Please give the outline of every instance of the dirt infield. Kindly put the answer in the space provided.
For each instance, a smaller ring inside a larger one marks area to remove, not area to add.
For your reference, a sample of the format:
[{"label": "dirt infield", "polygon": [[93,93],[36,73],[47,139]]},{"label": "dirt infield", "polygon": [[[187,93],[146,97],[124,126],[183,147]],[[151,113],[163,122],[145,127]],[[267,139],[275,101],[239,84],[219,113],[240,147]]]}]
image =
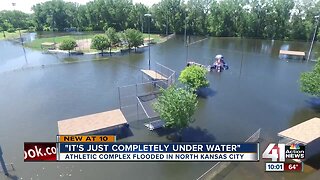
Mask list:
[{"label": "dirt infield", "polygon": [[90,51],[91,43],[91,39],[83,39],[81,40],[76,40],[77,46],[75,49],[76,50],[86,51]]}]

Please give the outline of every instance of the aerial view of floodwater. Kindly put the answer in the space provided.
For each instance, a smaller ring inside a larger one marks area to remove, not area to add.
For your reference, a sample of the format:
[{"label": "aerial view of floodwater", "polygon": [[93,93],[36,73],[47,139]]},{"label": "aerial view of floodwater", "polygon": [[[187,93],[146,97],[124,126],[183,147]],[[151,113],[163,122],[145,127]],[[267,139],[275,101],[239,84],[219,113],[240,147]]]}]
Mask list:
[{"label": "aerial view of floodwater", "polygon": [[[212,166],[215,162],[203,163],[161,163],[157,162],[143,163],[23,163],[23,142],[54,142],[58,131],[57,126],[57,121],[65,119],[119,108],[117,87],[141,82],[141,74],[140,69],[148,68],[148,48],[142,48],[136,53],[100,56],[96,55],[74,55],[70,57],[66,54],[48,54],[22,47],[19,43],[8,41],[0,41],[0,143],[6,163],[14,163],[15,170],[12,174],[12,179],[89,179],[93,176],[98,179],[129,179],[135,180],[146,179],[196,179]],[[277,133],[292,126],[316,116],[320,118],[320,112],[311,106],[310,97],[300,92],[299,78],[301,73],[312,69],[314,62],[297,59],[288,60],[279,58],[279,49],[307,51],[309,44],[305,42],[279,41],[235,38],[218,38],[210,37],[189,46],[187,51],[183,41],[183,36],[176,36],[163,43],[151,46],[151,68],[158,62],[176,71],[178,76],[179,72],[185,67],[187,59],[204,64],[211,64],[216,54],[223,54],[231,69],[221,73],[211,72],[207,75],[210,82],[210,94],[205,98],[199,97],[198,109],[194,117],[196,121],[184,133],[183,141],[243,142],[260,127],[264,137],[271,141],[278,142]],[[143,125],[136,122],[130,122],[130,129],[133,135],[119,140],[129,142],[168,142],[167,136],[147,130]],[[260,177],[259,172],[241,177],[237,179],[256,179]],[[192,37],[190,42],[195,42],[205,37]],[[312,170],[300,174],[301,178],[307,177]],[[316,44],[314,52],[320,47]],[[287,177],[285,173],[279,176]],[[266,175],[265,179],[271,178]]]}]

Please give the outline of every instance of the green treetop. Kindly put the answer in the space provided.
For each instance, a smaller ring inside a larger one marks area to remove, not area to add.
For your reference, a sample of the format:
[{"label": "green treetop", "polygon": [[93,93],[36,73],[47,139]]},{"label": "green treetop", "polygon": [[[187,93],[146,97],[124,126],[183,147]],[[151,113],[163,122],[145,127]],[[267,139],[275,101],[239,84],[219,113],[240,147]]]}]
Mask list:
[{"label": "green treetop", "polygon": [[140,31],[133,29],[126,29],[124,33],[126,37],[127,42],[129,47],[129,51],[131,47],[135,47],[135,51],[137,47],[143,44],[143,35]]},{"label": "green treetop", "polygon": [[[119,38],[118,34],[114,28],[110,27],[106,30],[106,34],[109,40],[110,40],[111,46],[112,47],[113,47],[120,42],[120,38]],[[111,54],[111,47],[110,49],[110,56]]]},{"label": "green treetop", "polygon": [[91,47],[92,49],[96,49],[101,51],[103,57],[103,50],[104,50],[111,47],[111,43],[109,39],[108,39],[106,35],[101,35],[101,34],[99,35],[95,35],[92,40]]},{"label": "green treetop", "polygon": [[196,95],[189,91],[184,89],[175,87],[176,86],[172,86],[167,89],[162,89],[161,91],[162,93],[154,104],[153,103],[155,111],[159,113],[161,119],[165,121],[167,127],[175,128],[179,129],[179,132],[181,136],[181,133],[182,129],[188,127],[190,123],[194,120],[192,117],[195,111],[197,106],[198,101],[197,103]]},{"label": "green treetop", "polygon": [[320,59],[319,59],[316,64],[314,68],[311,72],[306,72],[302,73],[300,78],[301,84],[301,91],[302,91],[314,96],[320,97]]},{"label": "green treetop", "polygon": [[59,47],[59,49],[63,50],[67,50],[69,51],[69,55],[70,55],[70,51],[74,49],[77,45],[75,40],[73,39],[67,39],[63,40]]},{"label": "green treetop", "polygon": [[179,81],[184,84],[193,91],[197,90],[202,87],[207,87],[209,86],[209,82],[206,77],[207,73],[208,73],[206,69],[198,66],[188,66],[190,67],[186,67],[181,73],[179,77]]}]

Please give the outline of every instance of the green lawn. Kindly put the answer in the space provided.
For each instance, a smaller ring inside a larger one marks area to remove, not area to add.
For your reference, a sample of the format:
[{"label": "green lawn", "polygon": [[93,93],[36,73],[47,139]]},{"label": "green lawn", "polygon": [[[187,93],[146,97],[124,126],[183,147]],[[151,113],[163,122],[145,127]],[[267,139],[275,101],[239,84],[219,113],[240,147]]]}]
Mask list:
[{"label": "green lawn", "polygon": [[[12,39],[19,38],[20,36],[19,31],[18,31],[11,33],[10,33],[6,31],[4,31],[4,34],[1,30],[0,35],[0,40],[8,39]],[[23,33],[27,32],[27,30],[21,30],[21,33]],[[5,33],[5,38],[4,36]]]},{"label": "green lawn", "polygon": [[[158,34],[150,34],[150,38],[153,38],[154,40],[154,42],[159,43],[164,41],[164,38],[162,37]],[[149,38],[149,34],[145,33],[143,35],[144,38]]]},{"label": "green lawn", "polygon": [[28,47],[34,49],[41,50],[41,44],[45,42],[50,42],[61,43],[63,40],[72,38],[76,40],[87,39],[91,39],[94,35],[89,34],[87,35],[74,35],[60,36],[44,38],[39,38],[34,40],[34,41],[25,44],[27,48]]},{"label": "green lawn", "polygon": [[[60,43],[64,40],[70,38],[72,38],[76,40],[88,39],[92,39],[95,34],[87,34],[85,35],[71,35],[52,37],[46,38],[42,38],[36,39],[33,41],[29,43],[26,43],[25,46],[34,49],[41,50],[41,44],[45,42],[51,42]],[[166,39],[157,34],[151,34],[150,37],[154,39],[154,42],[159,43],[164,41]],[[82,51],[87,52],[97,52],[96,50],[90,49],[85,49]],[[150,35],[145,33],[143,36],[144,38],[148,38],[149,36]],[[116,51],[120,49],[121,48],[114,48],[116,49],[112,49],[112,51]]]}]

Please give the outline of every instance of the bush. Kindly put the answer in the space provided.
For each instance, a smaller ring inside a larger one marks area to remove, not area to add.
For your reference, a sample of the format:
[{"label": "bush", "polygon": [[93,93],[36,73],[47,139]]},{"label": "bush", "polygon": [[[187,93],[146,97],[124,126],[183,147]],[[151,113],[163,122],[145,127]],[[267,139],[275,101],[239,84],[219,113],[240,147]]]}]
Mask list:
[{"label": "bush", "polygon": [[17,30],[13,28],[9,28],[8,30],[7,28],[7,32],[12,33],[13,33]]},{"label": "bush", "polygon": [[43,28],[43,31],[51,31],[49,26],[43,26],[42,30]]},{"label": "bush", "polygon": [[300,77],[301,85],[301,91],[309,94],[313,96],[320,97],[320,57],[314,68],[311,72],[306,72],[302,73]]},{"label": "bush", "polygon": [[197,103],[196,95],[189,91],[181,88],[177,88],[176,86],[172,86],[167,89],[163,89],[161,90],[161,94],[155,103],[153,104],[155,111],[159,113],[161,119],[165,121],[167,127],[175,128],[179,128],[180,134],[182,129],[187,127],[191,123],[195,120],[192,117],[195,111],[197,106],[198,101]]},{"label": "bush", "polygon": [[67,50],[69,51],[69,55],[70,55],[70,51],[74,49],[77,45],[75,40],[73,39],[67,39],[63,40],[59,47],[59,49],[63,50]]},{"label": "bush", "polygon": [[31,27],[28,28],[28,32],[35,32],[36,30],[36,28],[31,26]]},{"label": "bush", "polygon": [[86,27],[82,29],[85,31],[93,31],[93,28],[91,27]]},{"label": "bush", "polygon": [[104,50],[111,47],[111,43],[109,39],[108,39],[106,35],[98,34],[99,35],[95,35],[92,40],[91,47],[93,49],[101,50],[102,55],[103,57],[103,50]]},{"label": "bush", "polygon": [[181,73],[179,77],[179,81],[184,84],[190,89],[193,91],[195,91],[202,87],[207,87],[209,86],[209,82],[206,77],[207,73],[208,73],[206,69],[198,66],[188,66],[190,67],[186,67]]},{"label": "bush", "polygon": [[126,29],[124,32],[125,38],[127,42],[129,47],[129,52],[131,47],[135,47],[135,51],[136,49],[136,48],[143,44],[144,39],[143,38],[143,34],[139,31],[135,29]]}]

